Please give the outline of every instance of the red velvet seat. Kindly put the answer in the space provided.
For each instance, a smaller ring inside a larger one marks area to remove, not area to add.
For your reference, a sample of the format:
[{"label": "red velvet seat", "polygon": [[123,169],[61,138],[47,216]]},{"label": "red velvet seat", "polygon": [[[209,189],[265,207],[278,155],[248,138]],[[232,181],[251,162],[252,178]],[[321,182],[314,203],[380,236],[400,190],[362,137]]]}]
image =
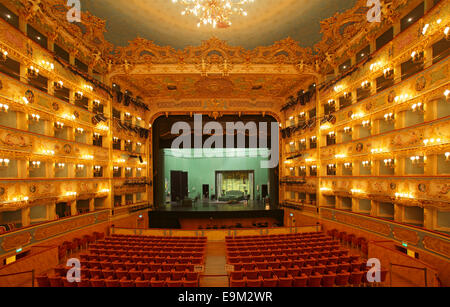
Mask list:
[{"label": "red velvet seat", "polygon": [[322,286],[325,287],[333,287],[335,283],[336,275],[336,274],[332,272],[328,272],[328,273],[323,275],[322,280]]},{"label": "red velvet seat", "polygon": [[230,278],[230,286],[233,287],[246,287],[246,281],[245,277],[242,279],[236,279]]},{"label": "red velvet seat", "polygon": [[36,279],[38,286],[39,287],[51,287],[50,280],[49,282],[49,277],[46,275],[40,275],[42,276],[37,276]]},{"label": "red velvet seat", "polygon": [[106,287],[111,288],[116,288],[120,287],[120,285],[119,280],[115,279],[108,278],[110,279],[105,279],[105,283]]},{"label": "red velvet seat", "polygon": [[62,277],[60,276],[49,276],[48,279],[49,279],[50,287],[61,287],[65,286],[63,284]]},{"label": "red velvet seat", "polygon": [[350,273],[344,272],[345,273],[340,273],[336,274],[336,277],[335,282],[336,286],[344,286],[348,285],[348,282],[350,277]]},{"label": "red velvet seat", "polygon": [[293,286],[294,278],[292,276],[288,275],[287,275],[284,277],[277,276],[278,278],[278,287],[291,287]]},{"label": "red velvet seat", "polygon": [[302,273],[298,276],[295,276],[294,278],[293,287],[306,287],[309,278],[306,274]]},{"label": "red velvet seat", "polygon": [[322,280],[323,276],[321,274],[317,273],[313,274],[314,275],[309,276],[308,283],[308,287],[320,287],[321,285]]},{"label": "red velvet seat", "polygon": [[363,276],[364,275],[364,271],[355,271],[351,273],[349,279],[349,284],[353,286],[357,286],[361,285]]}]

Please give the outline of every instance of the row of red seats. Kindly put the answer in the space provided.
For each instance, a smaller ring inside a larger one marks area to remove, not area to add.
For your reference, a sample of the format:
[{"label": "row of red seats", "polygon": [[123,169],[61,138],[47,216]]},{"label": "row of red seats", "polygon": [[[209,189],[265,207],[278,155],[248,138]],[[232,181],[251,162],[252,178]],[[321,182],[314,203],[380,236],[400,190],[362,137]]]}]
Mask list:
[{"label": "row of red seats", "polygon": [[170,263],[166,262],[158,263],[150,262],[152,263],[134,262],[108,262],[104,261],[100,262],[90,262],[81,261],[81,265],[84,267],[93,269],[94,268],[106,269],[107,268],[112,268],[116,269],[121,268],[125,268],[128,270],[135,268],[141,270],[148,268],[152,270],[157,270],[155,269],[161,268],[165,270],[169,270],[177,268],[180,268],[179,270],[185,270],[181,268],[192,267],[196,265],[201,265],[204,263],[203,258],[196,258],[191,260],[186,261],[183,263]]},{"label": "row of red seats", "polygon": [[269,243],[261,244],[257,244],[249,245],[251,244],[233,245],[226,245],[229,250],[251,249],[260,248],[258,249],[267,248],[312,248],[319,247],[336,246],[340,246],[339,242],[330,240],[328,241],[312,243],[304,244],[306,243],[298,243],[293,242],[291,243],[275,244]]},{"label": "row of red seats", "polygon": [[225,237],[226,241],[233,240],[244,240],[263,239],[276,239],[281,238],[279,239],[286,238],[296,238],[301,237],[299,238],[315,237],[319,237],[325,235],[321,232],[309,232],[305,233],[287,234],[267,235],[261,235],[241,236],[227,236]]},{"label": "row of red seats", "polygon": [[266,256],[275,255],[291,255],[298,254],[296,255],[307,254],[325,254],[331,256],[339,256],[349,251],[341,248],[337,246],[331,247],[309,248],[308,249],[302,248],[296,248],[280,249],[282,248],[274,249],[260,249],[251,251],[249,250],[227,251],[227,255],[231,257],[235,257],[239,256],[241,257],[256,256],[268,255]]},{"label": "row of red seats", "polygon": [[88,279],[82,279],[79,283],[75,282],[71,283],[64,277],[56,276],[39,276],[37,279],[39,287],[96,287],[101,288],[110,287],[114,288],[121,287],[198,287],[199,283],[198,280],[189,280],[185,279],[181,280],[173,280],[169,279],[165,280],[158,280],[154,279],[148,280],[138,278],[135,280],[131,280],[123,278],[119,280],[111,278],[105,279],[96,278]]},{"label": "row of red seats", "polygon": [[160,264],[164,263],[175,264],[177,263],[182,264],[186,264],[191,263],[198,264],[199,261],[202,262],[204,257],[203,256],[199,257],[185,256],[187,257],[180,256],[172,258],[166,257],[137,257],[133,256],[131,257],[127,256],[121,257],[117,260],[112,261],[109,256],[96,255],[94,256],[88,256],[87,258],[90,260],[85,260],[86,256],[81,258],[82,263],[90,262],[94,262],[94,266],[98,263],[99,266],[102,262],[107,263],[124,263],[147,264]]},{"label": "row of red seats", "polygon": [[340,232],[336,229],[332,229],[332,230],[327,231],[327,234],[335,239],[336,239],[343,243],[360,249],[363,253],[367,254],[368,250],[368,243],[365,237],[359,237],[354,234],[347,234],[347,232]]},{"label": "row of red seats", "polygon": [[151,236],[129,235],[123,235],[113,234],[107,239],[114,240],[122,240],[135,241],[150,240],[157,241],[155,240],[164,241],[202,241],[206,242],[208,238],[204,237],[182,237],[184,236],[178,237],[156,236]]},{"label": "row of red seats", "polygon": [[244,262],[232,264],[235,270],[240,270],[241,268],[249,270],[258,269],[265,269],[269,267],[274,268],[286,267],[287,268],[295,267],[302,268],[308,266],[314,267],[331,266],[364,266],[367,262],[359,260],[359,258],[352,261],[320,261],[290,260],[280,260],[264,262],[242,263]]},{"label": "row of red seats", "polygon": [[167,247],[167,245],[161,246],[150,245],[140,246],[121,246],[101,244],[93,244],[89,246],[90,249],[111,250],[123,252],[130,252],[130,253],[134,252],[138,254],[145,252],[171,252],[192,251],[203,251],[206,247],[203,245],[179,246]]},{"label": "row of red seats", "polygon": [[[275,275],[264,277],[260,276],[255,279],[251,279],[244,277],[241,279],[231,279],[230,282],[231,287],[323,287],[346,286],[350,285],[355,286],[359,286],[369,283],[367,279],[367,271],[355,271],[349,272],[343,271],[338,273],[328,272],[325,274],[316,273],[309,276],[305,274],[294,276],[289,275],[282,277]],[[386,278],[386,272],[382,272],[382,283]]]},{"label": "row of red seats", "polygon": [[104,233],[96,232],[95,232],[91,235],[85,235],[81,238],[75,238],[71,241],[65,241],[61,244],[63,245],[58,246],[58,251],[59,259],[60,261],[66,257],[69,254],[77,252],[77,251],[88,247],[88,245],[93,243],[104,238]]},{"label": "row of red seats", "polygon": [[345,253],[341,253],[340,256],[329,256],[329,253],[311,253],[295,254],[297,253],[288,254],[282,253],[278,254],[255,256],[250,256],[228,257],[227,262],[231,264],[242,262],[246,263],[255,262],[260,262],[280,260],[290,261],[314,259],[317,261],[322,258],[325,261],[336,261],[340,260],[349,262],[353,260],[345,260],[348,259],[354,259],[360,256],[356,255],[348,256],[348,251],[345,251]]},{"label": "row of red seats", "polygon": [[281,265],[278,263],[269,263],[265,266],[255,266],[253,267],[244,265],[240,266],[235,266],[233,271],[229,275],[234,276],[244,275],[251,278],[255,278],[259,275],[265,276],[266,273],[271,272],[276,273],[282,276],[289,274],[289,275],[296,276],[300,273],[306,274],[308,276],[316,272],[322,274],[329,271],[334,273],[342,271],[366,270],[366,263],[361,261],[360,262],[348,263],[342,263],[340,264],[332,263],[325,265],[315,265],[313,266],[308,264],[301,266],[297,264],[291,264]]},{"label": "row of red seats", "polygon": [[180,257],[190,257],[188,256],[196,257],[200,257],[204,254],[204,250],[189,251],[177,252],[163,252],[159,251],[151,252],[128,252],[112,250],[108,250],[90,249],[89,252],[93,255],[99,256],[101,255],[107,257],[119,258],[124,257],[135,257],[139,258],[139,257],[143,258],[148,257],[164,257],[162,258],[169,257],[173,258]]}]

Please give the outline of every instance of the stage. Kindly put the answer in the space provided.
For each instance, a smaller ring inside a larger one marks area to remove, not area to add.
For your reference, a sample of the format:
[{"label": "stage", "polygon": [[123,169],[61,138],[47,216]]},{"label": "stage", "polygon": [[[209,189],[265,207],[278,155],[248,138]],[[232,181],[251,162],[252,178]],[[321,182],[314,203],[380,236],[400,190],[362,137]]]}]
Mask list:
[{"label": "stage", "polygon": [[199,201],[195,202],[188,206],[183,206],[182,202],[174,202],[167,204],[162,205],[157,208],[156,211],[175,212],[220,212],[243,211],[269,211],[275,209],[270,206],[270,204],[266,204],[262,201],[251,201],[251,200],[247,203],[241,202],[234,204],[230,204],[225,202],[211,201]]},{"label": "stage", "polygon": [[[191,224],[200,225],[202,220],[204,221],[203,226],[208,227],[229,228],[238,226],[237,228],[246,226],[261,223],[267,223],[267,227],[273,227],[274,225],[283,226],[284,215],[284,211],[270,206],[261,201],[250,201],[247,203],[230,204],[221,202],[199,201],[189,206],[184,206],[180,203],[173,203],[161,205],[153,211],[149,212],[149,228],[176,229],[181,229],[182,225]],[[196,221],[191,223],[187,221]]]}]

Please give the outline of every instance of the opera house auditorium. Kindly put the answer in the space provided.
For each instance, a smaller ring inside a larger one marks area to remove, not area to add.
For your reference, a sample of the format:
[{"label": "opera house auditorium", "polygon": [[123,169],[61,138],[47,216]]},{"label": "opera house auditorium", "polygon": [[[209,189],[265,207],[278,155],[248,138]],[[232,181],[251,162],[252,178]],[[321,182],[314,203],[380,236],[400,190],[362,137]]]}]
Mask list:
[{"label": "opera house auditorium", "polygon": [[385,287],[450,287],[450,0],[337,0],[317,1],[295,0],[0,0],[0,287],[101,287],[178,288],[175,293],[188,293],[186,288],[273,288],[302,287],[343,287],[379,289]]}]

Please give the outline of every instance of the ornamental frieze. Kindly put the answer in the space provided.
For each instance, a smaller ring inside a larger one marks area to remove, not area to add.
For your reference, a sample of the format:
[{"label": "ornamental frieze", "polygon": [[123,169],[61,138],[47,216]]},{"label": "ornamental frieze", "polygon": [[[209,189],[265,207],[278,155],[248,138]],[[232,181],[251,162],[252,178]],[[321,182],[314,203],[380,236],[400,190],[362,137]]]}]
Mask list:
[{"label": "ornamental frieze", "polygon": [[30,243],[32,238],[30,233],[28,232],[24,232],[19,234],[7,236],[3,238],[1,245],[2,249],[7,252],[8,251],[14,250]]},{"label": "ornamental frieze", "polygon": [[442,255],[448,258],[450,258],[450,242],[440,239],[433,237],[428,236],[424,236],[423,240],[423,244],[425,248],[432,251]]},{"label": "ornamental frieze", "polygon": [[384,223],[372,221],[371,220],[355,216],[347,215],[339,212],[335,212],[335,217],[337,221],[364,229],[366,229],[387,236],[389,236],[391,231],[389,225],[388,225]]},{"label": "ornamental frieze", "polygon": [[403,228],[398,227],[394,226],[393,229],[393,234],[396,239],[417,245],[419,243],[420,239],[417,232]]},{"label": "ornamental frieze", "polygon": [[36,230],[34,235],[34,239],[39,241],[64,233],[83,227],[90,225],[95,223],[95,215],[91,215],[89,216],[81,217],[73,220],[62,222],[57,223],[49,226],[45,226]]}]

